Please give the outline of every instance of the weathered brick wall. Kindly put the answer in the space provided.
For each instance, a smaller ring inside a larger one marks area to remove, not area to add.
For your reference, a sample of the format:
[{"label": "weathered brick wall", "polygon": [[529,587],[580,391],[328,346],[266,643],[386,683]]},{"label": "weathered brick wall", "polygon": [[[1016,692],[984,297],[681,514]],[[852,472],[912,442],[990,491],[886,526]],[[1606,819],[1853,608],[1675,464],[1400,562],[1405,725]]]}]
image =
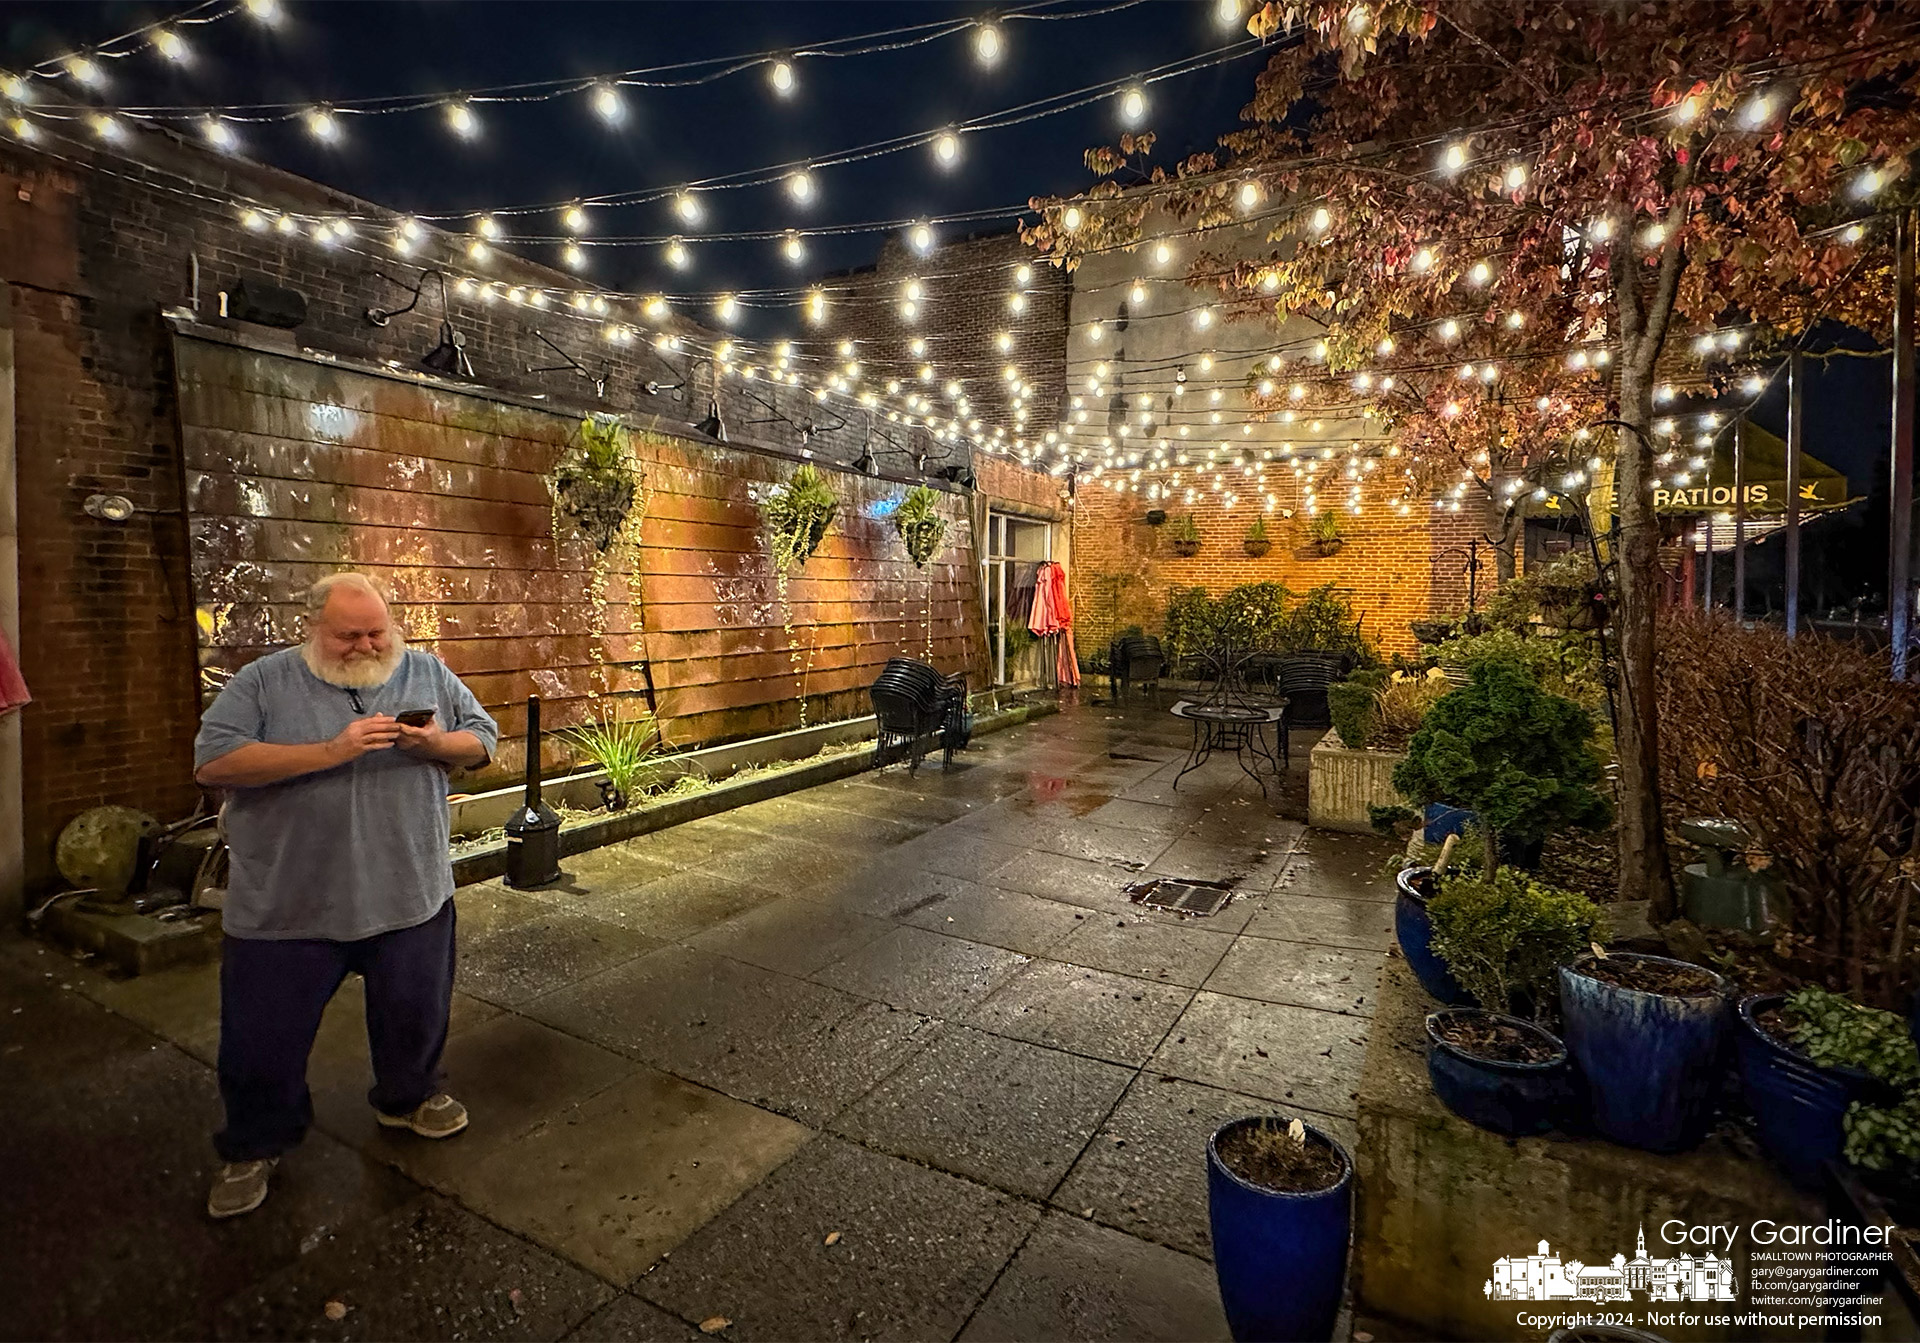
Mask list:
[{"label": "weathered brick wall", "polygon": [[1404,516],[1383,507],[1342,517],[1345,546],[1332,557],[1317,556],[1306,541],[1301,491],[1285,473],[1269,484],[1281,510],[1294,509],[1293,519],[1266,514],[1271,551],[1257,560],[1244,552],[1243,539],[1258,511],[1244,504],[1230,511],[1207,499],[1190,507],[1202,536],[1201,551],[1190,558],[1174,554],[1168,526],[1150,527],[1144,520],[1148,505],[1140,496],[1083,483],[1074,508],[1074,552],[1078,559],[1078,641],[1082,654],[1104,646],[1117,628],[1137,623],[1152,634],[1162,631],[1168,598],[1173,588],[1201,586],[1216,595],[1245,582],[1277,582],[1297,592],[1331,583],[1351,602],[1365,629],[1387,653],[1412,651],[1408,621],[1466,608],[1465,550],[1476,523],[1469,514],[1418,508]]},{"label": "weathered brick wall", "polygon": [[[197,259],[199,316],[211,321],[219,294],[250,273],[303,292],[309,309],[296,343],[334,356],[409,366],[438,341],[439,291],[384,328],[367,323],[365,309],[404,305],[407,292],[376,277],[374,269],[411,279],[425,263],[468,274],[464,239],[434,234],[406,261],[363,236],[332,247],[246,228],[226,197],[235,192],[287,210],[369,212],[367,204],[271,169],[228,160],[159,133],[133,132],[125,158],[66,143],[38,149],[0,140],[0,268],[15,309],[23,607],[20,657],[38,699],[23,719],[29,884],[50,879],[52,837],[80,809],[112,801],[175,815],[194,801],[187,756],[199,706],[184,481],[170,337],[160,311],[192,303]],[[465,333],[479,383],[567,408],[567,419],[583,407],[686,423],[701,418],[714,385],[713,364],[668,351],[672,376],[644,339],[621,346],[606,341],[602,322],[511,301],[512,287],[573,284],[569,278],[497,252],[485,271],[495,283],[451,298],[451,319]],[[863,416],[848,414],[846,428],[816,436],[806,450],[825,463],[852,461],[866,439]],[[603,403],[577,376],[526,370],[559,361],[534,333],[541,331],[609,381]],[[84,516],[80,504],[93,491],[126,495],[143,511],[119,527]],[[752,388],[802,424],[814,417],[810,393],[760,380]],[[735,427],[768,414],[731,380],[721,380],[722,415]],[[901,448],[873,441],[882,469],[907,466],[926,433],[892,426]],[[651,398],[643,383],[684,380],[689,386]],[[783,424],[762,428],[777,448],[793,437]],[[616,308],[611,316],[645,325],[641,314]]]}]

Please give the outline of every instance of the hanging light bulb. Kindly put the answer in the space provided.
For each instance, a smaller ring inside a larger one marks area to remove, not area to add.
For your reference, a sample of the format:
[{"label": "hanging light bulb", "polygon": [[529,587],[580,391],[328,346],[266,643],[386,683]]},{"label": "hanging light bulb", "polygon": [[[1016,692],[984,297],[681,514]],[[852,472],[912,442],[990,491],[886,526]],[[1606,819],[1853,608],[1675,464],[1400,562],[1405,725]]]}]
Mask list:
[{"label": "hanging light bulb", "polygon": [[1216,0],[1215,11],[1216,22],[1224,29],[1232,29],[1241,25],[1242,13],[1241,0]]},{"label": "hanging light bulb", "polygon": [[1121,119],[1128,125],[1137,125],[1145,118],[1147,107],[1147,103],[1144,91],[1139,86],[1132,86],[1122,92],[1120,106]]},{"label": "hanging light bulb", "polygon": [[97,137],[109,141],[117,141],[124,135],[124,130],[118,119],[102,112],[91,117],[91,125]]},{"label": "hanging light bulb", "polygon": [[278,22],[282,16],[279,0],[245,0],[244,7],[252,18],[270,26]]},{"label": "hanging light bulb", "polygon": [[1316,233],[1323,233],[1330,227],[1331,219],[1330,212],[1323,206],[1315,209],[1310,221],[1310,227]]},{"label": "hanging light bulb", "polygon": [[1016,292],[1008,297],[1008,307],[1010,312],[1015,315],[1023,315],[1027,307],[1027,299],[1024,293]]},{"label": "hanging light bulb", "polygon": [[789,173],[785,180],[787,191],[791,198],[802,204],[810,202],[815,194],[815,185],[809,170],[800,169]]},{"label": "hanging light bulb", "polygon": [[330,107],[320,106],[308,110],[302,118],[305,129],[315,140],[325,144],[334,144],[340,139],[340,128],[338,118]]},{"label": "hanging light bulb", "polygon": [[153,45],[164,58],[177,64],[184,64],[190,59],[190,52],[187,45],[178,33],[169,28],[161,28],[154,34]]},{"label": "hanging light bulb", "polygon": [[690,263],[690,255],[689,251],[678,237],[673,237],[668,243],[664,251],[664,257],[668,264],[676,269],[685,269]]},{"label": "hanging light bulb", "polygon": [[448,126],[459,138],[470,139],[477,134],[479,127],[478,120],[467,100],[458,99],[447,103],[444,115]]},{"label": "hanging light bulb", "polygon": [[1261,191],[1257,183],[1248,180],[1240,186],[1238,193],[1238,200],[1239,208],[1244,211],[1249,211],[1255,208],[1260,203]]},{"label": "hanging light bulb", "polygon": [[563,262],[569,269],[580,270],[586,268],[587,256],[584,250],[576,243],[569,242],[564,248],[562,254]]},{"label": "hanging light bulb", "polygon": [[75,55],[67,58],[64,67],[69,76],[83,86],[90,89],[97,88],[104,83],[104,77],[97,63],[86,55]]},{"label": "hanging light bulb", "polygon": [[703,208],[693,192],[682,190],[673,196],[673,208],[676,215],[684,222],[690,225],[698,224],[702,220],[704,213]]},{"label": "hanging light bulb", "polygon": [[1147,292],[1143,284],[1137,282],[1132,285],[1129,294],[1130,306],[1139,307],[1145,304],[1147,297]]},{"label": "hanging light bulb", "polygon": [[933,151],[937,162],[943,167],[951,167],[957,162],[960,155],[960,139],[958,133],[949,129],[938,134],[932,142]]},{"label": "hanging light bulb", "polygon": [[909,244],[916,253],[923,255],[930,253],[934,246],[935,238],[931,225],[922,220],[911,227],[908,237]]},{"label": "hanging light bulb", "polygon": [[617,87],[613,83],[599,82],[594,85],[590,103],[595,113],[606,125],[613,127],[623,124],[627,115],[625,103]]},{"label": "hanging light bulb", "polygon": [[1443,165],[1449,174],[1457,173],[1464,168],[1468,159],[1468,149],[1465,142],[1455,142],[1446,148],[1443,155]]},{"label": "hanging light bulb", "polygon": [[1528,174],[1525,165],[1516,163],[1509,166],[1506,170],[1504,177],[1505,188],[1510,192],[1515,192],[1521,189],[1526,183]]},{"label": "hanging light bulb", "polygon": [[785,97],[791,95],[797,84],[795,69],[793,63],[786,59],[780,59],[773,62],[768,73],[769,84],[778,96]]},{"label": "hanging light bulb", "polygon": [[1432,268],[1435,258],[1432,248],[1422,247],[1417,250],[1412,259],[1412,268],[1417,273],[1423,273]]},{"label": "hanging light bulb", "polygon": [[237,146],[237,139],[230,125],[226,121],[210,116],[204,119],[202,127],[203,135],[212,146],[224,152],[232,152]]},{"label": "hanging light bulb", "polygon": [[1490,282],[1492,275],[1491,265],[1484,261],[1479,261],[1471,269],[1468,276],[1470,283],[1477,287],[1483,287]]},{"label": "hanging light bulb", "polygon": [[1003,41],[998,27],[990,22],[983,22],[976,25],[973,37],[973,47],[977,62],[983,66],[991,66],[996,63],[1002,53]]},{"label": "hanging light bulb", "polygon": [[491,241],[497,241],[502,235],[502,228],[494,217],[490,215],[480,216],[475,225],[475,230],[483,237]]},{"label": "hanging light bulb", "polygon": [[1453,319],[1446,319],[1439,328],[1439,333],[1442,340],[1446,342],[1452,342],[1458,338],[1460,330],[1457,320]]},{"label": "hanging light bulb", "polygon": [[809,291],[806,305],[808,320],[815,324],[825,322],[828,311],[828,301],[825,291],[818,286]]},{"label": "hanging light bulb", "polygon": [[800,264],[806,258],[806,250],[801,234],[789,229],[785,235],[782,247],[783,256],[791,264]]},{"label": "hanging light bulb", "polygon": [[576,234],[583,233],[588,230],[589,220],[584,208],[579,203],[570,206],[563,212],[562,221],[568,231]]},{"label": "hanging light bulb", "polygon": [[1082,225],[1084,221],[1082,212],[1078,206],[1070,206],[1061,214],[1061,225],[1064,231],[1071,233],[1077,231]]},{"label": "hanging light bulb", "polygon": [[720,321],[730,323],[738,316],[738,302],[736,296],[731,293],[724,293],[717,298],[714,304],[714,313]]}]

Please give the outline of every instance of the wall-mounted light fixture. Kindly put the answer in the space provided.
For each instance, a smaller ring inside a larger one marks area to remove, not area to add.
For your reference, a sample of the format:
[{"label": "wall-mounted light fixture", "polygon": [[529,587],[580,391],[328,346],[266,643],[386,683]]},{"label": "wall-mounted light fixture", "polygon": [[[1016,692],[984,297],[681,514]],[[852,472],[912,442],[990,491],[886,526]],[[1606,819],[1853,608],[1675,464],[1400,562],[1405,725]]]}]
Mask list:
[{"label": "wall-mounted light fixture", "polygon": [[[438,344],[418,361],[418,366],[428,371],[473,382],[476,375],[465,350],[466,337],[451,324],[445,275],[437,269],[428,269],[421,273],[418,283],[411,287],[412,297],[407,306],[397,309],[368,308],[365,315],[370,324],[379,327],[386,327],[393,317],[412,311],[418,304],[429,279],[438,279],[443,313]],[[374,275],[404,289],[406,284],[375,270]]]},{"label": "wall-mounted light fixture", "polygon": [[127,522],[136,511],[134,504],[126,496],[95,493],[88,496],[84,502],[83,509],[88,515],[101,520],[116,523]]},{"label": "wall-mounted light fixture", "polygon": [[717,399],[710,398],[708,414],[696,427],[698,432],[719,442],[727,442],[727,432],[720,415]]}]

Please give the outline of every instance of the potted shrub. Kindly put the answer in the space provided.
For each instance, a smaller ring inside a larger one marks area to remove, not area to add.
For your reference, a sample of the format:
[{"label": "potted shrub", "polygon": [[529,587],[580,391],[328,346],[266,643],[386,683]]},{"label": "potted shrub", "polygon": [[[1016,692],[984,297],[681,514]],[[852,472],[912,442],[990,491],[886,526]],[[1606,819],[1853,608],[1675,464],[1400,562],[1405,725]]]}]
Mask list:
[{"label": "potted shrub", "polygon": [[778,573],[784,574],[793,568],[803,566],[822,540],[837,511],[838,501],[814,465],[802,464],[787,483],[770,491],[761,503],[761,511],[771,530],[771,547]]},{"label": "potted shrub", "polygon": [[1664,957],[1632,953],[1601,954],[1597,950],[1558,970],[1565,1042],[1585,1081],[1593,1125],[1602,1136],[1624,1144],[1658,1152],[1676,1152],[1697,1145],[1711,1123],[1729,1011],[1730,982],[1703,967]]},{"label": "potted shrub", "polygon": [[1429,1075],[1437,1096],[1455,1113],[1477,1125],[1510,1136],[1542,1132],[1557,1125],[1568,1092],[1567,1051],[1561,1040],[1536,1023],[1520,1019],[1522,1010],[1538,1019],[1550,1001],[1554,971],[1606,937],[1602,911],[1587,898],[1535,882],[1507,867],[1485,877],[1467,873],[1446,877],[1428,907],[1433,931],[1432,948],[1480,1006],[1435,1012],[1427,1017]]},{"label": "potted shrub", "polygon": [[1410,968],[1426,993],[1440,1002],[1451,1005],[1464,1005],[1472,1001],[1432,945],[1433,932],[1429,906],[1439,889],[1439,881],[1452,851],[1451,837],[1433,866],[1414,866],[1403,868],[1396,874],[1395,931],[1396,941]]},{"label": "potted shrub", "polygon": [[598,783],[604,804],[610,812],[624,810],[632,799],[650,783],[655,772],[652,762],[661,745],[656,720],[652,714],[643,711],[631,718],[606,717],[559,731],[556,735],[592,760],[607,776]]},{"label": "potted shrub", "polygon": [[1200,551],[1201,535],[1193,515],[1188,513],[1176,520],[1171,527],[1170,535],[1172,548],[1177,555],[1188,557],[1196,555]]},{"label": "potted shrub", "polygon": [[1327,557],[1336,554],[1344,545],[1339,514],[1330,510],[1313,513],[1307,523],[1307,533],[1310,547],[1318,556]]},{"label": "potted shrub", "polygon": [[1847,1145],[1849,1108],[1861,1101],[1864,1109],[1920,1082],[1920,1061],[1906,1023],[1895,1013],[1869,1008],[1822,988],[1809,986],[1794,993],[1754,995],[1740,1003],[1735,1043],[1741,1082],[1763,1146],[1794,1182],[1808,1188],[1819,1188],[1824,1162],[1840,1157]]},{"label": "potted shrub", "polygon": [[938,513],[938,495],[932,488],[922,485],[910,490],[894,515],[895,529],[915,566],[923,569],[940,547],[947,528],[946,520]]},{"label": "potted shrub", "polygon": [[[1486,842],[1482,868],[1491,874],[1505,856],[1532,868],[1547,835],[1567,825],[1600,830],[1612,819],[1611,804],[1596,789],[1602,770],[1592,749],[1593,719],[1578,703],[1544,692],[1526,670],[1510,663],[1487,661],[1473,665],[1468,684],[1434,702],[1408,746],[1408,759],[1394,770],[1393,785],[1416,805],[1439,803],[1472,811]],[[1413,818],[1388,812],[1377,819]]]},{"label": "potted shrub", "polygon": [[1297,1119],[1253,1117],[1231,1121],[1212,1134],[1207,1146],[1210,1231],[1221,1301],[1233,1336],[1239,1340],[1325,1340],[1331,1335],[1343,1294],[1351,1220],[1353,1161],[1339,1141]]},{"label": "potted shrub", "polygon": [[1257,517],[1250,526],[1243,541],[1243,548],[1248,557],[1259,558],[1266,556],[1271,551],[1271,543],[1264,518]]},{"label": "potted shrub", "polygon": [[556,513],[570,519],[575,529],[600,551],[607,551],[619,534],[638,494],[641,478],[631,459],[629,431],[616,419],[605,415],[583,418],[574,433],[573,440],[553,470],[552,488]]}]

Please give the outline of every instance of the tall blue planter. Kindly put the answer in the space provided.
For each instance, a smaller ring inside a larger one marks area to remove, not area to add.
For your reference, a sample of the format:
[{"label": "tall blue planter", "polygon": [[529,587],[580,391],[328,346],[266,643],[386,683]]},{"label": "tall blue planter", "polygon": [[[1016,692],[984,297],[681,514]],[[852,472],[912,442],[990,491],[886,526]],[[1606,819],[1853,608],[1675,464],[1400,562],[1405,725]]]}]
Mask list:
[{"label": "tall blue planter", "polygon": [[1396,879],[1395,932],[1401,951],[1422,987],[1430,996],[1448,1005],[1469,1004],[1472,1000],[1431,947],[1432,929],[1427,907],[1427,896],[1419,890],[1416,881],[1431,875],[1429,867],[1410,867],[1399,872]]},{"label": "tall blue planter", "polygon": [[1324,1142],[1336,1153],[1345,1169],[1338,1183],[1329,1189],[1304,1193],[1272,1190],[1245,1181],[1222,1165],[1217,1145],[1229,1132],[1270,1120],[1250,1117],[1233,1120],[1215,1132],[1207,1146],[1210,1226],[1217,1280],[1226,1317],[1237,1343],[1280,1343],[1330,1339],[1343,1295],[1353,1196],[1353,1162],[1343,1145],[1308,1124],[1309,1139]]},{"label": "tall blue planter", "polygon": [[1808,1190],[1822,1188],[1822,1163],[1841,1156],[1844,1143],[1843,1118],[1849,1104],[1874,1088],[1874,1079],[1860,1070],[1819,1066],[1774,1038],[1757,1023],[1756,1016],[1784,1002],[1784,994],[1750,996],[1739,1004],[1735,1042],[1743,1092],[1755,1117],[1757,1131],[1763,1146],[1792,1181]]},{"label": "tall blue planter", "polygon": [[[1558,969],[1565,1041],[1584,1082],[1594,1127],[1603,1136],[1623,1144],[1657,1152],[1677,1152],[1697,1145],[1709,1128],[1729,1017],[1729,982],[1695,965],[1716,980],[1716,991],[1695,997],[1671,996],[1617,987],[1580,972],[1595,961],[1590,956]],[[1665,957],[1613,952],[1609,961],[1688,965]]]}]

